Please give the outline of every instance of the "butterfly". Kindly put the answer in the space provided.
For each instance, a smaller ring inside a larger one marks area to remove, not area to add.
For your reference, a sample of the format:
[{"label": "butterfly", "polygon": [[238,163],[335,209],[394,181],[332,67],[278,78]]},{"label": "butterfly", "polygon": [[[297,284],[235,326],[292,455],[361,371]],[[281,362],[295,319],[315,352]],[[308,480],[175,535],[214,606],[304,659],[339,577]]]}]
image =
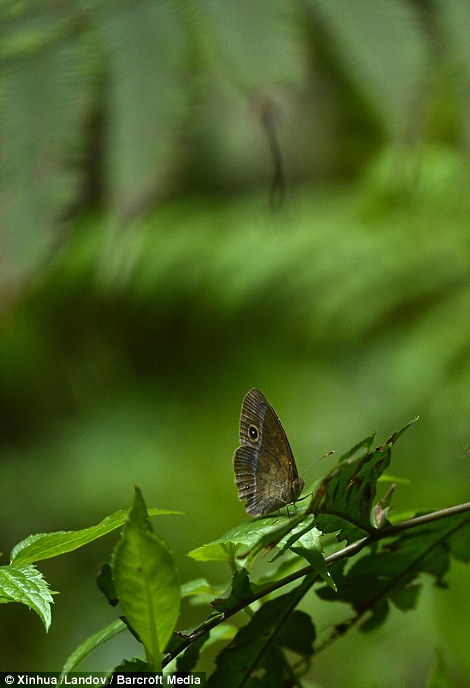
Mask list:
[{"label": "butterfly", "polygon": [[299,477],[294,457],[285,432],[277,415],[268,400],[257,388],[249,390],[243,401],[240,419],[240,439],[241,445],[236,451],[233,461],[235,476],[239,499],[245,500],[245,510],[251,515],[256,516],[269,513],[296,501],[304,486],[304,481]]}]

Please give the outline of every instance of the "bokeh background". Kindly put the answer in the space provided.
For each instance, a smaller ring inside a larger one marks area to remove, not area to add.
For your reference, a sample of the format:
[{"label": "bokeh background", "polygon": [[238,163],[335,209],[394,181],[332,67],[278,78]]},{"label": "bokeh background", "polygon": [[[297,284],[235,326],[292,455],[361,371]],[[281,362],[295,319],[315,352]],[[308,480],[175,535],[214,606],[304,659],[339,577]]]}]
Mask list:
[{"label": "bokeh background", "polygon": [[[380,442],[417,414],[420,418],[395,447],[391,473],[410,480],[399,485],[394,501],[396,513],[449,506],[468,500],[470,381],[470,99],[470,5],[464,0],[44,0],[4,0],[0,5],[0,259],[1,545],[5,564],[12,545],[30,533],[83,528],[130,504],[134,483],[139,485],[149,506],[182,510],[186,515],[159,517],[153,524],[172,549],[182,581],[205,575],[219,584],[229,578],[226,568],[193,562],[186,552],[216,537],[245,518],[233,481],[231,459],[238,442],[238,415],[243,395],[255,385],[269,397],[282,419],[307,485],[328,470],[335,457],[317,460],[331,450],[342,452],[375,430]],[[393,612],[384,627],[367,637],[355,631],[316,657],[306,686],[425,686],[438,657],[454,687],[468,685],[469,576],[463,565],[452,564],[447,592],[425,580],[417,612]],[[0,669],[57,670],[80,642],[115,618],[93,583],[101,562],[109,558],[116,533],[88,547],[39,566],[56,591],[52,628],[47,636],[38,617],[21,605],[1,605]],[[103,670],[140,650],[122,635],[88,659],[83,668]],[[305,602],[321,635],[348,614],[342,605],[323,607],[313,593]],[[179,628],[200,622],[207,610],[185,605]]]}]

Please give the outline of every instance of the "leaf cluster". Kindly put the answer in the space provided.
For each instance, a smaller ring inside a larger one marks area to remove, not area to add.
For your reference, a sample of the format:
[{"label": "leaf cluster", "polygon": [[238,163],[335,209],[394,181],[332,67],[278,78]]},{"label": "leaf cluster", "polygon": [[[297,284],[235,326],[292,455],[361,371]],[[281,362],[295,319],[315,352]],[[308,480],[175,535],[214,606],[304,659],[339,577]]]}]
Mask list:
[{"label": "leaf cluster", "polygon": [[275,119],[276,105],[269,92],[302,92],[309,78],[309,62],[313,50],[333,91],[341,81],[347,84],[347,93],[357,92],[373,114],[372,121],[395,145],[406,147],[422,139],[432,83],[438,83],[440,73],[447,68],[459,117],[467,117],[458,91],[470,73],[465,26],[469,22],[467,0],[442,0],[434,2],[432,11],[398,0],[371,3],[366,0],[305,0],[256,0],[247,12],[243,4],[195,0],[183,2],[144,0],[45,0],[41,2],[5,0],[1,3],[0,92],[0,194],[4,281],[13,286],[26,280],[43,264],[60,229],[58,218],[68,217],[75,207],[104,200],[123,222],[143,213],[157,199],[170,194],[171,183],[183,166],[180,142],[198,116],[194,102],[207,102],[222,84],[252,102],[260,122]]},{"label": "leaf cluster", "polygon": [[[375,503],[378,484],[390,462],[392,447],[413,420],[383,444],[373,449],[373,437],[366,438],[345,454],[315,488],[308,505],[292,514],[268,516],[239,525],[212,542],[194,549],[188,554],[196,561],[226,561],[232,572],[231,581],[223,591],[202,578],[179,585],[172,554],[152,528],[149,517],[179,513],[147,508],[137,487],[132,508],[109,516],[98,525],[78,531],[31,535],[13,548],[10,565],[0,567],[0,601],[24,603],[39,615],[47,631],[51,622],[51,592],[36,563],[77,549],[118,528],[123,528],[108,563],[104,564],[97,583],[110,604],[120,611],[119,618],[84,641],[65,662],[63,672],[74,671],[88,654],[121,632],[130,632],[142,645],[142,656],[123,661],[115,670],[190,672],[200,667],[203,652],[215,644],[225,643],[216,656],[215,668],[208,680],[208,686],[266,686],[301,685],[301,677],[307,672],[315,655],[357,624],[362,632],[370,632],[385,622],[391,605],[404,612],[415,608],[424,573],[432,576],[437,586],[445,587],[445,578],[452,558],[465,562],[470,561],[470,503],[391,522],[388,517],[393,488]],[[341,601],[350,607],[349,615],[325,637],[316,630],[310,594],[313,590],[324,601]],[[211,599],[209,614],[195,629],[176,630],[182,598],[190,598],[204,605]],[[260,576],[255,578],[253,564],[261,554],[268,555],[272,565]],[[228,620],[242,612],[247,622],[235,625]]]}]

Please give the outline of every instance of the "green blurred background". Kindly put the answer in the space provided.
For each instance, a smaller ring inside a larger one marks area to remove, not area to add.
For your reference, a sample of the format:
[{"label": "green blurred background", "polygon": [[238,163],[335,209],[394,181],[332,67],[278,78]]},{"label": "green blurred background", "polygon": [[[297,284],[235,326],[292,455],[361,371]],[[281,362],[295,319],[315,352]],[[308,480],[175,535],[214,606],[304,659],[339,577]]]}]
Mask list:
[{"label": "green blurred background", "polygon": [[[141,486],[148,505],[185,512],[153,521],[173,551],[181,581],[206,575],[216,582],[228,581],[228,570],[191,561],[186,552],[226,531],[245,517],[233,483],[231,458],[238,442],[238,415],[243,395],[255,385],[268,396],[281,417],[307,485],[328,470],[335,457],[315,462],[329,450],[344,451],[376,429],[380,442],[417,414],[421,418],[395,447],[391,473],[412,481],[399,487],[393,500],[397,511],[440,508],[468,500],[470,381],[470,242],[469,155],[470,7],[467,0],[180,0],[4,0],[0,5],[0,259],[1,547],[5,557],[16,542],[31,533],[88,527],[130,503],[134,484]],[[332,645],[314,661],[308,685],[341,688],[424,686],[439,655],[454,687],[468,685],[469,574],[462,565],[452,565],[449,591],[438,590],[426,579],[417,612],[393,613],[383,628],[368,637],[356,632]],[[0,670],[57,670],[80,642],[116,617],[94,585],[95,575],[117,539],[115,534],[76,553],[39,564],[57,594],[48,636],[36,615],[18,604],[1,606]],[[122,635],[88,659],[82,668],[103,670],[140,651],[137,645]],[[305,602],[320,635],[349,615],[342,605],[324,605],[312,594]],[[200,622],[207,610],[184,605],[179,628]],[[276,162],[280,150],[283,182]]]}]

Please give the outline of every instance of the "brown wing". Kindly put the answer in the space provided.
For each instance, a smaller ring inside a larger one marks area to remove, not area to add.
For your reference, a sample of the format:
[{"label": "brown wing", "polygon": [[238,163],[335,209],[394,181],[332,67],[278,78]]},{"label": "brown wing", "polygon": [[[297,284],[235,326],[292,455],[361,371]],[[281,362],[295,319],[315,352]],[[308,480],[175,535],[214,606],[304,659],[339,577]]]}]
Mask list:
[{"label": "brown wing", "polygon": [[295,501],[305,485],[299,477],[291,448],[281,423],[272,406],[259,390],[253,389],[244,397],[240,421],[240,435],[241,447],[235,452],[234,463],[235,476],[240,499],[246,499],[246,511],[253,515],[268,513]]},{"label": "brown wing", "polygon": [[234,466],[239,498],[246,500],[245,507],[248,513],[255,516],[272,512],[295,501],[303,488],[304,483],[299,477],[290,482],[285,480],[285,474],[279,470],[279,465],[272,461],[272,456],[262,451],[243,446],[237,450],[234,459]]},{"label": "brown wing", "polygon": [[293,478],[298,477],[296,465],[290,445],[280,420],[266,397],[257,389],[251,389],[243,400],[240,422],[240,444],[258,448],[262,448],[264,452],[271,455],[275,461],[280,463],[279,459],[283,457],[288,459],[287,463],[283,460],[282,464],[287,478]]}]

